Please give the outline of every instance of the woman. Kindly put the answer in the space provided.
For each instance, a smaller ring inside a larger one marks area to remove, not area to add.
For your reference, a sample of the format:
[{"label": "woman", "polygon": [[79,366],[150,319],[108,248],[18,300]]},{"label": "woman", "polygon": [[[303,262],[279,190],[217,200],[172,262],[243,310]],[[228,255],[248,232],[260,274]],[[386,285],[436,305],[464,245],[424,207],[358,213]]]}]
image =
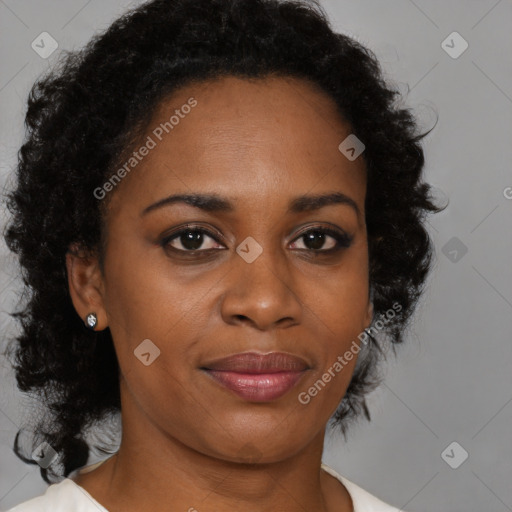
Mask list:
[{"label": "woman", "polygon": [[[30,451],[23,453],[16,435],[14,451],[27,463],[40,464],[42,477],[51,485],[45,494],[15,507],[12,512],[81,510],[85,511],[293,511],[354,512],[396,510],[321,463],[326,425],[346,431],[350,421],[368,412],[364,396],[377,385],[377,366],[384,349],[401,342],[430,267],[432,246],[422,221],[426,213],[438,211],[421,179],[424,157],[413,116],[395,103],[398,93],[386,86],[374,55],[352,39],[333,32],[321,8],[313,3],[270,0],[154,0],[126,14],[79,52],[69,54],[59,68],[33,86],[27,113],[28,137],[20,152],[17,183],[7,205],[14,216],[5,235],[9,248],[19,255],[30,297],[18,316],[23,330],[11,346],[19,389],[39,393],[48,413],[34,431]],[[123,432],[119,446],[107,448],[87,440],[89,429],[119,412]],[[111,455],[99,464],[86,466],[92,448]]]}]

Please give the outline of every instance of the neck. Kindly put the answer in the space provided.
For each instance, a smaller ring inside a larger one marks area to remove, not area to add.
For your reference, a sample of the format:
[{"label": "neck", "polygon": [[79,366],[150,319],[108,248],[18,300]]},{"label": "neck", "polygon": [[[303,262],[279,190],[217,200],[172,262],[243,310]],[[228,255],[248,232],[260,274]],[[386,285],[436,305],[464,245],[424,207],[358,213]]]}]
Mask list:
[{"label": "neck", "polygon": [[[110,512],[121,510],[125,512],[138,511],[167,512],[171,510],[195,512],[244,510],[244,512],[260,512],[266,510],[276,510],[290,512],[303,512],[310,509],[319,512],[353,512],[350,496],[342,484],[320,469],[324,438],[324,431],[319,432],[300,452],[283,456],[276,456],[274,461],[262,463],[242,463],[228,460],[193,449],[160,429],[144,415],[140,415],[136,421],[123,421],[122,441],[118,452],[95,470],[75,477],[75,482],[86,490]],[[122,413],[129,412],[129,405]],[[262,451],[254,448],[252,452]]]}]

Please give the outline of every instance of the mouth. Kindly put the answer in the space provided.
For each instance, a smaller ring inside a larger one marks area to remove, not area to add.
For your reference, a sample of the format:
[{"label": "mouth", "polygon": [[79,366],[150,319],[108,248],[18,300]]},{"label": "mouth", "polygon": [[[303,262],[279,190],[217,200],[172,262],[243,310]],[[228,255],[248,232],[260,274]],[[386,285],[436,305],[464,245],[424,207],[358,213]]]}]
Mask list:
[{"label": "mouth", "polygon": [[199,368],[219,384],[244,400],[254,402],[266,402],[276,400],[290,391],[299,381],[310,368],[305,360],[297,356],[279,352],[273,352],[266,354],[261,354],[254,352],[246,352],[237,354],[210,362]]}]

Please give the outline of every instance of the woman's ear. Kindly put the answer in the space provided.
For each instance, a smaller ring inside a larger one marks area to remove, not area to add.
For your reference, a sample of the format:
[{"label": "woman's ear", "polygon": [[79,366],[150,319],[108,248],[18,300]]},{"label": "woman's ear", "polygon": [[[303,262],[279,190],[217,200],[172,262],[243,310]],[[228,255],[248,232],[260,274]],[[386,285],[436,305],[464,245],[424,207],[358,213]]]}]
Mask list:
[{"label": "woman's ear", "polygon": [[368,328],[371,324],[373,320],[374,312],[373,303],[370,298],[368,304],[365,321],[365,326]]},{"label": "woman's ear", "polygon": [[66,255],[66,267],[67,271],[69,292],[75,309],[85,324],[86,318],[89,313],[95,313],[97,317],[97,323],[94,330],[103,330],[108,326],[108,322],[104,302],[105,293],[103,276],[99,264],[98,257],[81,249],[79,245],[75,243],[70,246]]}]

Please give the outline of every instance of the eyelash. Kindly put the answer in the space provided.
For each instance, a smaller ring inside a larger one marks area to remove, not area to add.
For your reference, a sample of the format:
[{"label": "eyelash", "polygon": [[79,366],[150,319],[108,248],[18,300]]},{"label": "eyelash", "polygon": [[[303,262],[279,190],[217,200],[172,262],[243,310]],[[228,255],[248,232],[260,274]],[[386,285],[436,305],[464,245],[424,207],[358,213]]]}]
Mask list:
[{"label": "eyelash", "polygon": [[[330,228],[317,226],[306,230],[300,233],[292,242],[300,239],[310,233],[318,233],[330,236],[336,241],[336,245],[329,249],[294,249],[300,251],[304,251],[318,255],[331,255],[349,247],[354,237]],[[178,249],[169,246],[170,242],[186,233],[199,233],[204,234],[213,239],[215,242],[220,244],[216,234],[205,228],[192,225],[183,228],[162,239],[160,245],[177,253],[194,255],[198,253],[207,253],[220,249],[200,249],[194,250]]]}]

